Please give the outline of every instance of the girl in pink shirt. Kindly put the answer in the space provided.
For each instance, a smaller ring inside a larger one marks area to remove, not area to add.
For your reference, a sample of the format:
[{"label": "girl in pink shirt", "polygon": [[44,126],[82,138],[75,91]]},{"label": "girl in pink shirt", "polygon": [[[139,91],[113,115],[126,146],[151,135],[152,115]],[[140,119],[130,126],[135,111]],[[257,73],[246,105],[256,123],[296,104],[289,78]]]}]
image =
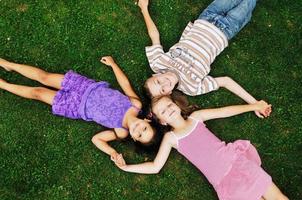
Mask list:
[{"label": "girl in pink shirt", "polygon": [[273,182],[270,176],[261,167],[261,160],[254,146],[248,140],[238,140],[233,143],[227,144],[219,139],[210,131],[206,127],[203,122],[211,119],[228,117],[251,111],[261,111],[267,118],[270,114],[272,106],[263,101],[259,101],[253,104],[246,105],[230,106],[222,108],[212,109],[206,109],[195,111],[186,119],[181,115],[181,110],[169,97],[165,96],[152,103],[152,110],[162,124],[166,124],[172,126],[172,131],[166,133],[162,142],[158,153],[154,161],[133,165],[117,165],[120,169],[129,172],[148,174],[154,174],[159,172],[167,160],[171,149],[175,148],[202,172],[213,186],[220,200],[288,200]]}]

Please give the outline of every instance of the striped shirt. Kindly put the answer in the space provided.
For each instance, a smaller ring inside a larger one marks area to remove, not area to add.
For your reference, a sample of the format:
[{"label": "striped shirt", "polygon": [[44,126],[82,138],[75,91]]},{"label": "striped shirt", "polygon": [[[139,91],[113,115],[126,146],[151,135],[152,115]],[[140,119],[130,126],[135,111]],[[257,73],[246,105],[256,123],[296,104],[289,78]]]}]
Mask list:
[{"label": "striped shirt", "polygon": [[146,47],[146,53],[151,69],[156,73],[163,73],[170,72],[175,73],[178,77],[179,81],[177,89],[178,89],[188,95],[193,96],[207,93],[220,88],[214,78],[208,75],[210,71],[210,66],[216,56],[220,54],[228,45],[228,41],[224,33],[214,25],[202,19],[198,19],[193,23],[190,22],[186,27],[178,43],[171,47],[169,51],[165,53],[161,45],[155,45]]}]

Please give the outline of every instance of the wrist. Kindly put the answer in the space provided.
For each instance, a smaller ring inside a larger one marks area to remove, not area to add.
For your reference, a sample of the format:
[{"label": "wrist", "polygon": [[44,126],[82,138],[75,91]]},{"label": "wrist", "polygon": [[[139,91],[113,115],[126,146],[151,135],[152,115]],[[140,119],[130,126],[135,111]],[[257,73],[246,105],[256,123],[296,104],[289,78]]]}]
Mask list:
[{"label": "wrist", "polygon": [[252,110],[255,111],[259,110],[259,106],[258,106],[257,102],[254,103],[249,105],[251,105],[252,106]]},{"label": "wrist", "polygon": [[119,154],[114,150],[108,153],[110,154],[108,155],[113,156],[115,154]]},{"label": "wrist", "polygon": [[114,62],[109,65],[113,68],[118,66],[117,65],[115,62]]},{"label": "wrist", "polygon": [[255,104],[259,101],[254,98],[250,98],[252,99],[249,101],[249,104]]},{"label": "wrist", "polygon": [[148,7],[145,7],[141,8],[141,10],[142,14],[147,13],[148,13]]}]

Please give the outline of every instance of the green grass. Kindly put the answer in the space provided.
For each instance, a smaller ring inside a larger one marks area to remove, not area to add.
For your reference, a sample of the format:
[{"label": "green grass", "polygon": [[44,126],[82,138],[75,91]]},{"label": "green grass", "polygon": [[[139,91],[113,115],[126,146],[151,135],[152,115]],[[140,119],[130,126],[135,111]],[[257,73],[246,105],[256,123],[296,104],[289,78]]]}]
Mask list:
[{"label": "green grass", "polygon": [[[123,172],[116,168],[107,156],[96,149],[90,140],[95,133],[105,129],[95,124],[53,116],[49,106],[38,102],[26,100],[0,90],[0,199],[139,199],[217,199],[215,192],[211,186],[195,167],[175,151],[171,153],[170,158],[159,175],[138,175]],[[262,158],[263,167],[272,176],[274,181],[291,200],[302,200],[302,128],[301,117],[302,83],[302,61],[301,12],[302,2],[283,0],[277,1],[259,0],[251,22],[230,42],[230,46],[213,62],[211,75],[216,76],[227,75],[236,80],[258,99],[265,99],[273,105],[273,113],[269,119],[261,120],[250,113],[226,119],[214,120],[207,123],[208,127],[222,139],[229,142],[239,139],[249,139],[256,146]],[[71,69],[95,79],[109,81],[114,87],[118,87],[112,72],[97,61],[101,55],[113,55],[130,79],[138,93],[142,94],[142,82],[151,74],[143,48],[150,43],[141,14],[131,0],[64,1],[36,0],[21,1],[13,0],[0,0],[0,57],[13,61],[38,66],[51,72],[63,73]],[[201,10],[208,5],[210,1],[155,0],[151,2],[150,11],[161,33],[161,40],[166,50],[177,41],[188,21],[195,19]],[[240,99],[226,91],[220,90],[210,94],[189,99],[204,107],[212,107],[243,103]],[[113,146],[125,155],[126,160],[133,164],[155,157],[153,153],[137,151],[131,140],[124,142],[112,142]],[[17,74],[0,70],[0,77],[15,83],[34,86],[40,85]]]}]

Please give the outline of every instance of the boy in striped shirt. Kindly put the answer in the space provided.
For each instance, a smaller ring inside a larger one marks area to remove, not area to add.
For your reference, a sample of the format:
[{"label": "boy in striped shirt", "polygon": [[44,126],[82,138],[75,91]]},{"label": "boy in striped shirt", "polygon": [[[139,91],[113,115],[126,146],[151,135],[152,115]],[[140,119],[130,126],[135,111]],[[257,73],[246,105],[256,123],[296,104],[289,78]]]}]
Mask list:
[{"label": "boy in striped shirt", "polygon": [[[252,12],[256,4],[256,0],[215,0],[202,12],[197,20],[193,23],[190,22],[186,27],[178,43],[171,47],[169,51],[165,53],[160,43],[160,38],[158,30],[151,17],[148,10],[148,6],[149,0],[139,0],[138,4],[141,9],[148,31],[148,33],[152,41],[152,46],[146,47],[146,53],[151,69],[156,73],[145,82],[145,87],[152,97],[156,97],[164,95],[171,94],[176,85],[178,90],[188,95],[193,96],[204,94],[216,90],[220,87],[224,87],[244,100],[248,103],[255,103],[257,100],[246,91],[238,84],[229,77],[212,77],[208,75],[210,71],[210,66],[216,56],[220,54],[228,45],[228,41],[238,33],[247,23],[251,18]],[[255,112],[257,116],[263,118],[263,113]]]}]

